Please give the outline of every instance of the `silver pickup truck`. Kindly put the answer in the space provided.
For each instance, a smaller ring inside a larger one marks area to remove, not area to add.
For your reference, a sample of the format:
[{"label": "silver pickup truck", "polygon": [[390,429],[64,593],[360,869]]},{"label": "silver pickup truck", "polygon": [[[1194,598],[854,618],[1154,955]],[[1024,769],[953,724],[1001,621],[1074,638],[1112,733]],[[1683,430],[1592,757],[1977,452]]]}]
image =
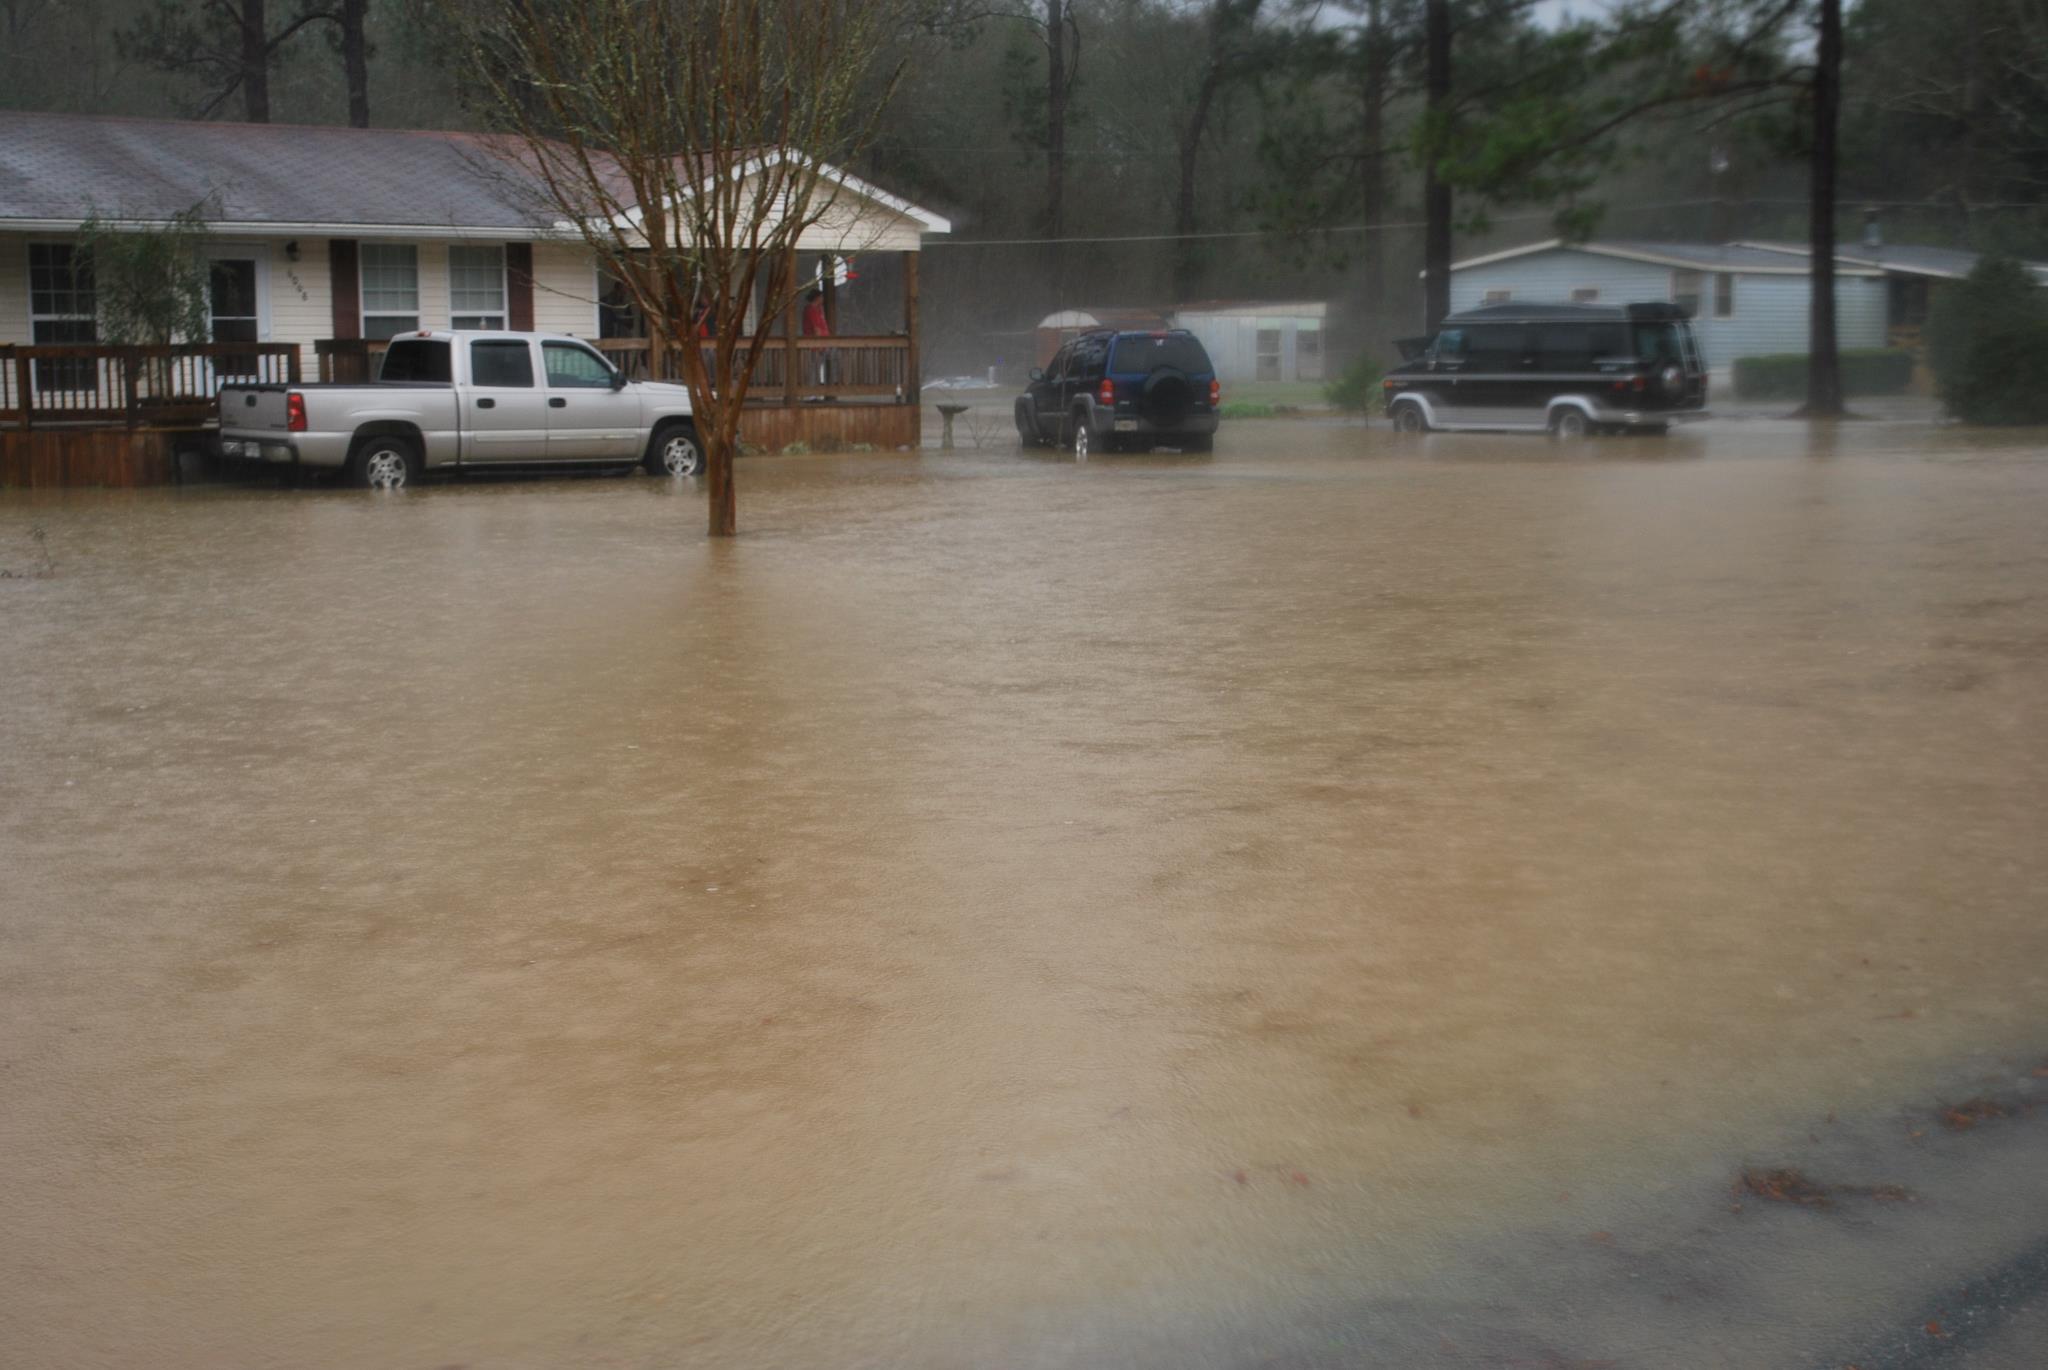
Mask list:
[{"label": "silver pickup truck", "polygon": [[531,465],[641,463],[654,474],[697,475],[704,463],[684,386],[627,380],[592,346],[571,336],[516,332],[420,331],[392,339],[375,383],[229,384],[220,391],[221,449],[225,456],[343,470],[351,483],[382,488],[400,488],[427,471]]}]

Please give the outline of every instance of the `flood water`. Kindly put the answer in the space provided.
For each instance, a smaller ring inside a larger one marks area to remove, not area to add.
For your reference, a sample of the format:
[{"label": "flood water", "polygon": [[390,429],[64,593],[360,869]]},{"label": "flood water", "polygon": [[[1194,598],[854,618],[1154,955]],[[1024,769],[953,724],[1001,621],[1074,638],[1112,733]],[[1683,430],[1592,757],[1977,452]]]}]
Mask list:
[{"label": "flood water", "polygon": [[[1003,450],[743,462],[739,542],[706,543],[701,490],[647,478],[455,484],[393,496],[212,486],[137,493],[0,494],[0,566],[28,567],[39,525],[57,574],[0,586],[0,1364],[28,1367],[859,1367],[1522,1364],[1472,1329],[1522,1323],[1507,1277],[1556,1223],[1615,1228],[1684,1176],[1723,1175],[1768,1137],[1940,1091],[1959,1063],[2047,1046],[2048,463],[2039,434],[1971,437],[1917,425],[1718,424],[1653,442],[1429,437],[1272,421],[1229,428],[1216,457],[1068,458]],[[1803,1364],[1802,1328],[1775,1327],[1721,1362],[1647,1332],[1616,1365]],[[1848,1255],[1810,1278],[1833,1313],[1881,1312]]]}]

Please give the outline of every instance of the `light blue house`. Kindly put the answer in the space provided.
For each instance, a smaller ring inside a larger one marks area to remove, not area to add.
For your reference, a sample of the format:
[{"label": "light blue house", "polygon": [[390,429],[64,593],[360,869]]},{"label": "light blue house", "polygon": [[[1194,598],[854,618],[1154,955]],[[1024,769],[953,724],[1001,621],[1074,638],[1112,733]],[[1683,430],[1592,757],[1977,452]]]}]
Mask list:
[{"label": "light blue house", "polygon": [[[1688,307],[1716,382],[1725,382],[1737,357],[1808,351],[1811,289],[1807,259],[1784,250],[1753,246],[1606,240],[1571,244],[1552,239],[1453,264],[1451,309],[1512,302],[1624,304],[1667,300]],[[1843,349],[1886,347],[1890,302],[1886,269],[1873,262],[1846,260],[1837,264],[1838,339]]]}]

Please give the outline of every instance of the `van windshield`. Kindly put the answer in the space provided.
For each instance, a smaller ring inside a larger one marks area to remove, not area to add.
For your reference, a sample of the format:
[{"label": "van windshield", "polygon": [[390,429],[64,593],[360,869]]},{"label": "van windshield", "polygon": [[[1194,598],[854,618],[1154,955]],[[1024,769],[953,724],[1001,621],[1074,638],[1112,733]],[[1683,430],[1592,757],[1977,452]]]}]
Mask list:
[{"label": "van windshield", "polygon": [[1210,369],[1209,360],[1199,341],[1190,335],[1127,335],[1117,339],[1110,370],[1118,374],[1148,374],[1158,367],[1167,366],[1191,373],[1207,373]]}]

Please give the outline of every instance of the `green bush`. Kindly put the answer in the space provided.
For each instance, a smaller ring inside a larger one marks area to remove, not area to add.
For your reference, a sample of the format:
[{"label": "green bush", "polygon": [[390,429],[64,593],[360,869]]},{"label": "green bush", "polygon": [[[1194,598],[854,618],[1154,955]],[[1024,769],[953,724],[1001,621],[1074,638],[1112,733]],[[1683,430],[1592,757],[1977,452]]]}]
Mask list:
[{"label": "green bush", "polygon": [[1254,401],[1225,401],[1218,410],[1219,417],[1229,419],[1272,418],[1278,411],[1275,405]]},{"label": "green bush", "polygon": [[2025,267],[2009,258],[1985,257],[1964,281],[1938,292],[1928,331],[1929,362],[1947,410],[1967,422],[1998,425],[2048,425],[2048,296]]},{"label": "green bush", "polygon": [[1339,378],[1327,384],[1324,389],[1324,397],[1334,407],[1349,412],[1370,414],[1379,412],[1383,397],[1381,387],[1383,369],[1370,353],[1361,353],[1346,369]]},{"label": "green bush", "polygon": [[[1807,393],[1808,357],[1804,353],[1740,357],[1734,363],[1735,395],[1745,399],[1803,399]],[[1910,383],[1915,365],[1913,354],[1901,349],[1845,349],[1839,354],[1844,395],[1881,395],[1902,393]]]}]

